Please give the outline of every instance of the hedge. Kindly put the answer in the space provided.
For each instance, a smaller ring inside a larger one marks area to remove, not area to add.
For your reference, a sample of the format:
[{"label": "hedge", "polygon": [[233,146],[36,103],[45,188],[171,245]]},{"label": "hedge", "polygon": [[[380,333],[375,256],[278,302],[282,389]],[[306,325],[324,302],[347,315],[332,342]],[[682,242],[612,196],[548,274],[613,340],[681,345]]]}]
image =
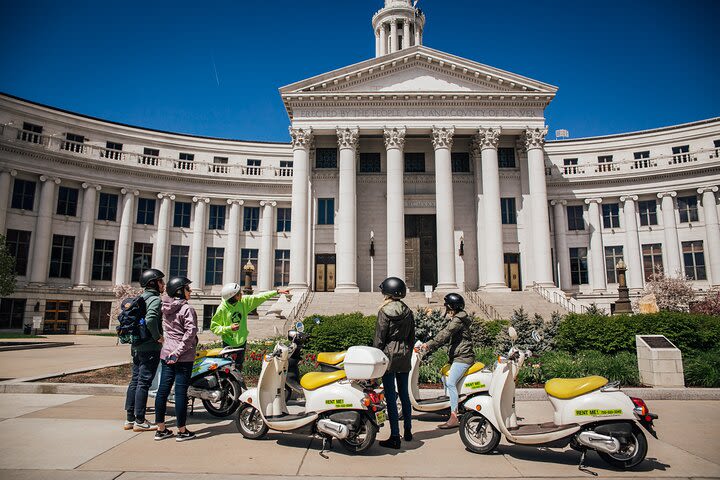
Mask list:
[{"label": "hedge", "polygon": [[[329,352],[345,350],[354,345],[372,345],[374,336],[376,320],[376,316],[364,316],[359,312],[329,316],[312,315],[304,319],[305,331],[311,334],[311,338],[305,348],[306,352]],[[320,321],[316,325],[316,318]]]}]

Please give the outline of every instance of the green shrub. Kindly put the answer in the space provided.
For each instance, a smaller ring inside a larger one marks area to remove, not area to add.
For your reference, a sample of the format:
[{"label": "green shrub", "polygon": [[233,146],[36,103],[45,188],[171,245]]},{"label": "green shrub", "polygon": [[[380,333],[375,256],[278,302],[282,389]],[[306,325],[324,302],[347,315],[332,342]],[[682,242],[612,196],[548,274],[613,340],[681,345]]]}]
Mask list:
[{"label": "green shrub", "polygon": [[414,313],[415,327],[415,335],[417,340],[425,343],[434,337],[446,326],[449,321],[449,317],[445,317],[440,309],[434,309],[418,307]]},{"label": "green shrub", "polygon": [[684,358],[684,367],[685,381],[687,386],[716,388],[720,387],[720,347],[713,350],[698,353]]},{"label": "green shrub", "polygon": [[419,383],[441,383],[441,375],[440,371],[443,366],[448,363],[448,355],[446,349],[438,349],[429,356],[424,357],[419,369]]},{"label": "green shrub", "polygon": [[[374,337],[376,320],[376,316],[364,316],[358,312],[353,313],[325,316],[312,315],[305,319],[306,332],[310,333],[311,337],[305,348],[306,352],[328,352],[345,350],[354,345],[372,345]],[[314,323],[316,318],[320,320],[319,324]]]},{"label": "green shrub", "polygon": [[507,327],[508,323],[506,320],[495,320],[487,321],[480,319],[475,319],[471,325],[471,332],[475,348],[482,347],[493,349],[499,335],[502,330]]}]

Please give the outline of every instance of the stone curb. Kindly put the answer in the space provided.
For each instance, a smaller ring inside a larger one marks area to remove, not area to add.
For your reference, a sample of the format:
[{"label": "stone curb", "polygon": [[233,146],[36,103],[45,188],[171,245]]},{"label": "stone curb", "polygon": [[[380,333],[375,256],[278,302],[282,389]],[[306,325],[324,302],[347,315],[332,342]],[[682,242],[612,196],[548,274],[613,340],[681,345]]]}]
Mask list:
[{"label": "stone curb", "polygon": [[72,346],[76,344],[73,342],[32,342],[24,343],[18,342],[17,341],[18,345],[7,345],[0,347],[0,352],[9,351],[26,350],[35,349],[52,348],[59,347]]},{"label": "stone curb", "polygon": [[[35,382],[42,380],[59,377],[72,374],[83,373],[104,368],[120,366],[121,365],[129,364],[131,362],[126,360],[124,361],[82,368],[49,374],[45,374],[38,376],[17,378],[0,382],[0,387],[5,384],[17,384],[29,382]],[[75,385],[83,385],[81,384],[72,384]]]}]

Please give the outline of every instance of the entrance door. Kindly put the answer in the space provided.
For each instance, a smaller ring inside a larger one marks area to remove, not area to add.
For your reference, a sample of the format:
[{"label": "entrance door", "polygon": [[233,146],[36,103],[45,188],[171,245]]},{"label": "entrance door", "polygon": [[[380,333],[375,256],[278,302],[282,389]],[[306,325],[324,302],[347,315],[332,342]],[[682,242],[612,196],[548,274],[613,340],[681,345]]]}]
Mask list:
[{"label": "entrance door", "polygon": [[105,302],[91,301],[90,308],[89,324],[88,328],[91,330],[101,330],[109,328],[110,320],[111,302]]},{"label": "entrance door", "polygon": [[65,334],[69,333],[70,313],[71,301],[61,301],[47,300],[43,328],[43,334]]},{"label": "entrance door", "polygon": [[437,284],[437,255],[436,232],[436,215],[405,215],[406,257],[406,283],[411,290],[422,291],[425,285],[430,285],[434,288]]},{"label": "entrance door", "polygon": [[333,292],[335,288],[336,280],[335,276],[336,258],[335,254],[316,254],[316,268],[315,291],[322,292]]},{"label": "entrance door", "polygon": [[505,284],[513,291],[517,291],[521,290],[520,263],[520,253],[504,253],[505,275]]}]

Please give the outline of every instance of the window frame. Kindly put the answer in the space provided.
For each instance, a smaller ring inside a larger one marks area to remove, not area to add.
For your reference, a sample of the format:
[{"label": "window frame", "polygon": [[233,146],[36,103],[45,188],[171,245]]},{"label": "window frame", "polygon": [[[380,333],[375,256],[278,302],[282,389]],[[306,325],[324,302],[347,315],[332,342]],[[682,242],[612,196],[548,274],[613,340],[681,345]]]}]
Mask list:
[{"label": "window frame", "polygon": [[[650,200],[638,200],[638,213],[640,220],[640,226],[651,226],[658,225],[657,202],[654,198]],[[643,209],[652,204],[654,207],[654,209]]]},{"label": "window frame", "polygon": [[[584,208],[582,205],[566,205],[566,213],[567,227],[568,231],[585,231]],[[571,211],[573,213],[571,216]],[[576,213],[579,212],[579,215]]]},{"label": "window frame", "polygon": [[[118,195],[106,192],[100,192],[98,198],[98,207],[97,220],[104,221],[108,221],[117,222],[118,201],[119,199]],[[103,204],[103,199],[107,200]],[[113,203],[114,201],[114,205],[110,205]],[[112,212],[112,218],[110,215]]]},{"label": "window frame", "polygon": [[[153,249],[153,243],[135,242],[133,243],[131,271],[131,282],[139,282],[142,272],[152,266]],[[136,267],[136,258],[140,258],[142,264]],[[141,251],[138,250],[140,246]]]},{"label": "window frame", "polygon": [[381,153],[379,152],[360,152],[359,157],[359,164],[358,168],[360,173],[381,173],[382,164]]},{"label": "window frame", "polygon": [[[497,151],[498,151],[498,168],[517,168],[517,164],[515,151],[515,147],[499,147]],[[511,161],[510,162],[507,153],[511,153],[510,157]]]},{"label": "window frame", "polygon": [[[35,196],[37,188],[37,182],[19,178],[15,178],[13,185],[13,192],[11,200],[11,208],[20,210],[33,211],[34,209]],[[18,186],[22,186],[22,191],[18,192]]]},{"label": "window frame", "polygon": [[[315,149],[315,169],[338,169],[338,147],[320,147]],[[331,151],[334,154],[330,154]]]},{"label": "window frame", "polygon": [[[618,278],[616,266],[619,261],[624,258],[624,249],[622,245],[617,246],[604,246],[604,253],[606,276],[606,280],[608,284],[614,284],[618,283]],[[610,261],[612,258],[612,264]]]},{"label": "window frame", "polygon": [[602,203],[602,213],[603,229],[620,229],[619,203]]},{"label": "window frame", "polygon": [[[155,225],[156,199],[152,198],[140,197],[138,199],[136,220],[136,224],[141,225]],[[149,223],[148,221],[148,215],[151,215]],[[144,205],[145,209],[140,207]]]},{"label": "window frame", "polygon": [[[241,255],[240,259],[241,263],[240,266],[241,270],[247,263],[249,259],[257,271],[259,263],[259,249],[255,248],[242,248],[240,255]],[[251,285],[257,285],[257,275],[253,275],[251,282]]]},{"label": "window frame", "polygon": [[[664,271],[662,243],[654,243],[650,244],[641,244],[641,251],[644,277],[645,281],[650,281],[653,275],[654,275],[660,266],[659,271]],[[650,267],[650,271],[648,271],[648,263]],[[646,247],[648,248],[646,252]]]},{"label": "window frame", "polygon": [[[702,240],[689,241],[681,242],[684,272],[685,276],[689,278],[693,281],[703,281],[707,280],[707,265],[705,260],[704,243]],[[692,262],[688,262],[688,258],[692,260]],[[689,251],[685,250],[689,247]]]},{"label": "window frame", "polygon": [[243,231],[247,232],[251,232],[258,231],[259,227],[260,211],[260,207],[248,206],[244,206],[243,211]]},{"label": "window frame", "polygon": [[679,223],[684,223],[699,222],[698,197],[692,195],[690,196],[677,197],[677,205],[679,216]]},{"label": "window frame", "polygon": [[[115,240],[94,238],[93,259],[91,270],[91,280],[96,281],[112,281],[113,275],[113,269],[115,249]],[[110,248],[108,250],[108,244]]]},{"label": "window frame", "polygon": [[170,277],[175,276],[183,276],[187,277],[189,265],[188,258],[189,260],[189,251],[190,247],[185,245],[170,245],[170,254],[168,266],[169,274]]},{"label": "window frame", "polygon": [[290,262],[290,249],[275,249],[275,257],[273,275],[273,285],[276,287],[285,286],[289,285]]},{"label": "window frame", "polygon": [[426,173],[426,159],[425,152],[403,152],[403,173]]},{"label": "window frame", "polygon": [[[15,260],[15,264],[14,271],[17,276],[27,276],[27,271],[30,247],[32,238],[32,231],[21,230],[17,229],[7,229],[5,237],[6,239],[6,247]],[[10,238],[10,232],[16,232],[14,238]],[[24,256],[18,256],[19,252],[24,252]],[[19,269],[20,265],[24,268]],[[24,246],[24,250],[20,249]]]},{"label": "window frame", "polygon": [[208,230],[216,230],[225,231],[226,205],[215,205],[211,204],[209,209],[208,218]]},{"label": "window frame", "polygon": [[79,190],[76,188],[64,186],[60,186],[58,190],[58,196],[55,214],[58,215],[73,217],[77,216],[77,210],[79,194]]},{"label": "window frame", "polygon": [[[589,275],[587,257],[588,247],[569,247],[569,259],[571,275],[571,285],[589,285]],[[584,250],[584,255],[579,255],[573,256],[573,251],[579,254]]]},{"label": "window frame", "polygon": [[[180,202],[176,201],[174,204],[173,221],[173,228],[190,228],[191,224],[192,203],[188,202]],[[177,222],[179,218],[182,222]],[[187,220],[185,225],[185,219]]]},{"label": "window frame", "polygon": [[500,199],[501,207],[501,221],[502,225],[513,225],[517,224],[517,218],[516,201],[515,197],[503,197]]},{"label": "window frame", "polygon": [[277,210],[277,221],[276,230],[278,233],[283,232],[291,232],[291,215],[291,207],[279,207]]},{"label": "window frame", "polygon": [[224,268],[224,255],[225,247],[206,247],[205,276],[205,286],[218,285],[222,285]]},{"label": "window frame", "polygon": [[335,201],[334,197],[325,197],[321,198],[318,198],[318,208],[317,225],[334,225],[334,215],[335,217],[334,206]]},{"label": "window frame", "polygon": [[470,173],[470,157],[469,152],[459,152],[451,151],[451,173]]},{"label": "window frame", "polygon": [[48,278],[72,279],[72,272],[75,242],[75,236],[55,234],[53,234],[51,244],[51,250],[48,275]]}]

